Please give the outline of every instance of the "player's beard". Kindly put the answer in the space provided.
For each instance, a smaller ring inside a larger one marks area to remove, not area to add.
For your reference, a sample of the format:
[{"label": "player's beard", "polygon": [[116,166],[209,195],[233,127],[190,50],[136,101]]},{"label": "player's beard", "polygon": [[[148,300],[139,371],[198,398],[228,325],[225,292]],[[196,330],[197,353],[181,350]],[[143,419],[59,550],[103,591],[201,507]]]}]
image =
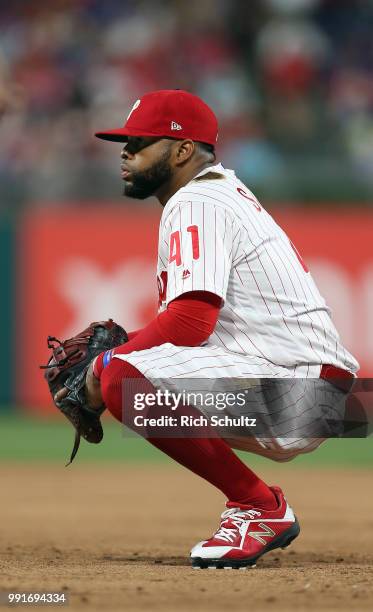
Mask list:
[{"label": "player's beard", "polygon": [[124,195],[130,197],[142,200],[155,194],[156,191],[166,182],[170,180],[172,173],[172,169],[169,163],[171,152],[169,148],[168,150],[164,152],[160,159],[154,163],[151,167],[143,171],[131,171],[131,181],[125,181],[124,190]]}]

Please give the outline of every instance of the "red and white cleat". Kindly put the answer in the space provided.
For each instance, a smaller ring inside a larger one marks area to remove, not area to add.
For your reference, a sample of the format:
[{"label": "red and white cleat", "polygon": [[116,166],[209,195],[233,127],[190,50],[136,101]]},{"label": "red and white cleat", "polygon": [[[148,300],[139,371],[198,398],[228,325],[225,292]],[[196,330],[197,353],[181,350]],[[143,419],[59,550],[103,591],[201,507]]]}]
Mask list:
[{"label": "red and white cleat", "polygon": [[210,539],[199,543],[191,550],[191,560],[193,568],[234,568],[239,569],[255,565],[257,559],[266,553],[277,548],[285,548],[297,537],[300,531],[299,524],[291,508],[288,504],[281,489],[277,487],[270,487],[278,501],[278,508],[270,511],[250,506],[237,505],[233,502],[227,502],[227,510],[222,514],[220,527]]}]

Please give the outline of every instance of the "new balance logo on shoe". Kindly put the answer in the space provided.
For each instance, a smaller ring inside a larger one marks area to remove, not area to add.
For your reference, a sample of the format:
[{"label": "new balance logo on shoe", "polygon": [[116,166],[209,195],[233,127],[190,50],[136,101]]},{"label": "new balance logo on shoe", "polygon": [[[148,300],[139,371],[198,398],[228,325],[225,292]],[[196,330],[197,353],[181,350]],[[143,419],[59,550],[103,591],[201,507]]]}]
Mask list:
[{"label": "new balance logo on shoe", "polygon": [[174,121],[172,121],[171,124],[171,130],[181,130],[183,129],[181,125]]},{"label": "new balance logo on shoe", "polygon": [[258,523],[258,527],[259,527],[264,531],[248,531],[247,535],[253,538],[263,545],[266,544],[266,540],[263,538],[267,537],[271,537],[275,536],[275,532],[267,525],[263,523]]}]

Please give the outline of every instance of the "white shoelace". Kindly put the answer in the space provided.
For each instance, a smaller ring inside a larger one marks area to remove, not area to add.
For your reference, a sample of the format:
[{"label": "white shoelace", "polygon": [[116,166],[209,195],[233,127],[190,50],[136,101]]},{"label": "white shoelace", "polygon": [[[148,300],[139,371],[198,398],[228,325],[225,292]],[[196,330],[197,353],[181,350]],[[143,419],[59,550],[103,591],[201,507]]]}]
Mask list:
[{"label": "white shoelace", "polygon": [[[213,538],[222,540],[227,542],[232,543],[242,528],[242,527],[247,521],[255,518],[255,516],[261,516],[261,512],[254,510],[242,510],[239,508],[231,508],[222,513],[221,518],[223,519],[220,527],[214,535]],[[223,523],[229,523],[230,527],[225,527]]]}]

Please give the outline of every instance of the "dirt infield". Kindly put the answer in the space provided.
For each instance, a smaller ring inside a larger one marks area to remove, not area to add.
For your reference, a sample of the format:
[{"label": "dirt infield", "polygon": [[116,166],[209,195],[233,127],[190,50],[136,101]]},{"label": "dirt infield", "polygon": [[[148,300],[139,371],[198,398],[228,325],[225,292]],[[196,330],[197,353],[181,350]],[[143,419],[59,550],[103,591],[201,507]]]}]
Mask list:
[{"label": "dirt infield", "polygon": [[223,509],[223,497],[191,474],[176,466],[86,465],[77,463],[68,469],[58,466],[26,466],[2,465],[1,472],[3,486],[0,575],[0,590],[33,591],[65,590],[70,599],[68,610],[157,610],[161,611],[258,610],[358,610],[373,609],[373,505],[372,472],[362,471],[300,469],[288,465],[269,467],[264,475],[273,483],[282,485],[301,522],[302,534],[288,550],[270,553],[259,562],[257,568],[243,571],[191,570],[187,557],[189,548],[197,541],[210,535],[217,525],[218,515]]}]

